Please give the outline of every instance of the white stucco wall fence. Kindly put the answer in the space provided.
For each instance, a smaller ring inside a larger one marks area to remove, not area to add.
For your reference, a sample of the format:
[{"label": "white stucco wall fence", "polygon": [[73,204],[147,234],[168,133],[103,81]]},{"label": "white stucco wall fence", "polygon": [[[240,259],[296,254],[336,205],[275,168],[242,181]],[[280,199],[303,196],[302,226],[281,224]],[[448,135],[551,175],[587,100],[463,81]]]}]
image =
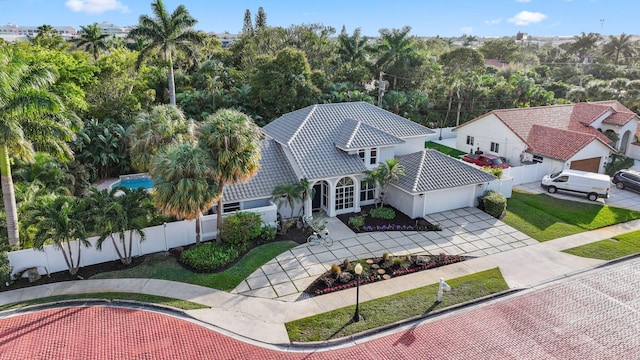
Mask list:
[{"label": "white stucco wall fence", "polygon": [[[140,242],[140,237],[134,233],[133,237],[132,256],[134,257],[168,250],[176,247],[189,245],[195,243],[195,220],[190,221],[184,220],[151,227],[144,229],[146,240]],[[51,245],[45,245],[42,251],[34,249],[26,249],[9,252],[8,257],[14,274],[27,268],[36,267],[41,275],[69,270],[60,250]],[[102,251],[95,247],[98,237],[90,237],[91,247],[81,247],[80,267],[111,261],[119,259],[110,239],[108,238],[102,243]],[[201,235],[203,241],[214,239],[217,232],[217,215],[207,215],[202,217]],[[245,210],[261,214],[264,225],[275,226],[276,222],[277,207],[273,205]],[[77,241],[71,242],[74,260],[77,255]],[[126,235],[127,245],[129,240],[129,231]],[[116,240],[119,244],[119,239],[116,234]]]}]

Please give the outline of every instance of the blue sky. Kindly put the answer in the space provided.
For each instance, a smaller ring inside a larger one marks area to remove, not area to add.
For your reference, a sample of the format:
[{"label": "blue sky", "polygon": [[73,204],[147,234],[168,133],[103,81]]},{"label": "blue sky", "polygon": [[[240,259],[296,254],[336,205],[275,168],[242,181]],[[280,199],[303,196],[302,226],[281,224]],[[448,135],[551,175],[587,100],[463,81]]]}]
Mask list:
[{"label": "blue sky", "polygon": [[[260,5],[265,9],[268,25],[286,27],[292,24],[304,24],[319,23],[336,28],[338,32],[344,24],[349,34],[356,28],[361,28],[364,35],[375,36],[380,28],[400,28],[407,25],[412,27],[411,35],[424,36],[458,36],[465,34],[480,36],[513,36],[520,30],[533,36],[578,35],[582,32],[597,32],[605,35],[638,34],[637,17],[640,12],[640,1],[634,0],[394,0],[317,0],[313,1],[297,0],[164,0],[166,6],[170,11],[182,3],[198,21],[196,29],[207,31],[236,33],[241,30],[244,12],[248,8],[254,17]],[[45,24],[78,26],[105,21],[121,26],[136,25],[141,14],[151,15],[150,0],[0,0],[0,24],[39,25]]]}]

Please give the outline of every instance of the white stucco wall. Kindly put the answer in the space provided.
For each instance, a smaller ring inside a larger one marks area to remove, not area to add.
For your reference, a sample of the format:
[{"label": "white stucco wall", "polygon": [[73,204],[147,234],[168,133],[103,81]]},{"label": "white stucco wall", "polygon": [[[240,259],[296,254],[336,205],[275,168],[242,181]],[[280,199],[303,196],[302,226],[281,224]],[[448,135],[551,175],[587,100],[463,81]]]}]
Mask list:
[{"label": "white stucco wall", "polygon": [[419,136],[417,137],[403,138],[406,142],[395,147],[395,156],[400,156],[409,154],[424,150],[424,144],[426,140],[426,136]]},{"label": "white stucco wall", "polygon": [[569,169],[572,161],[587,159],[596,157],[600,157],[600,164],[598,172],[603,173],[604,171],[604,160],[610,153],[612,150],[600,142],[595,140],[589,144],[582,149],[577,153],[565,164],[565,168]]},{"label": "white stucco wall", "polygon": [[422,217],[422,201],[418,201],[417,199],[422,199],[417,195],[413,195],[406,192],[392,185],[387,188],[386,203],[394,207],[398,210],[411,217],[412,218]]},{"label": "white stucco wall", "polygon": [[[473,136],[474,140],[473,151],[479,149],[486,153],[491,153],[506,157],[511,164],[520,164],[520,154],[526,149],[526,145],[501,121],[494,114],[489,114],[484,118],[464,124],[455,130],[456,135],[456,148],[467,153],[472,149],[471,145],[466,144],[467,136]],[[496,153],[490,151],[491,142],[499,143],[499,151]]]}]

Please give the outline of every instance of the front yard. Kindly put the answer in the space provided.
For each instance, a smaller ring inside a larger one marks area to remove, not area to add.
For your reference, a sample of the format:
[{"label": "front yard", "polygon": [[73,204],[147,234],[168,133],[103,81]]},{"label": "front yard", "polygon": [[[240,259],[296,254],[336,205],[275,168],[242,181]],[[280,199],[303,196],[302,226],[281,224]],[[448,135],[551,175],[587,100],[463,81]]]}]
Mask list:
[{"label": "front yard", "polygon": [[636,211],[597,204],[592,204],[559,199],[543,194],[533,194],[514,190],[511,197],[508,201],[506,215],[503,220],[507,224],[537,240],[542,242],[579,233],[633,220],[640,218],[640,211]]}]

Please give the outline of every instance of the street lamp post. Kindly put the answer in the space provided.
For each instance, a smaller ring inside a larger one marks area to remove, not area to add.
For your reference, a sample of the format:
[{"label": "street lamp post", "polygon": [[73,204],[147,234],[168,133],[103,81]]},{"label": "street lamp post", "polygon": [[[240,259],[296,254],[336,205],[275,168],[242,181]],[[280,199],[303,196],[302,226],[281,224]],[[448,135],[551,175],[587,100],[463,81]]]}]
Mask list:
[{"label": "street lamp post", "polygon": [[357,276],[357,280],[356,299],[356,304],[355,313],[352,319],[352,322],[359,322],[361,319],[359,312],[359,288],[360,276],[362,272],[362,265],[359,263],[354,267],[354,271]]}]

